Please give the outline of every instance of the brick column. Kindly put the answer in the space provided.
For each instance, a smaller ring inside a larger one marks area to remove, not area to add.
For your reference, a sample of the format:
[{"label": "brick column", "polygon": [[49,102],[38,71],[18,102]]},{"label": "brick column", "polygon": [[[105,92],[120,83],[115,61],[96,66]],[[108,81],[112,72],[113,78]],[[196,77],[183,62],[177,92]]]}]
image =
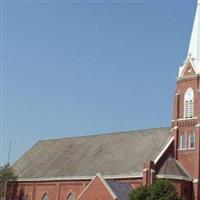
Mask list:
[{"label": "brick column", "polygon": [[149,187],[154,182],[155,178],[154,162],[152,161],[146,161],[144,162],[143,177],[143,184],[144,186],[148,186]]}]

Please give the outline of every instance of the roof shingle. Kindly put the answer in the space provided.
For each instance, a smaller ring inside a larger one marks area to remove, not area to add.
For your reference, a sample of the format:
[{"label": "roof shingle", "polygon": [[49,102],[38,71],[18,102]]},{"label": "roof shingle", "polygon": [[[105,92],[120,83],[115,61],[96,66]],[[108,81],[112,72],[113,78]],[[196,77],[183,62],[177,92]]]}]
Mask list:
[{"label": "roof shingle", "polygon": [[152,129],[145,130],[124,132],[108,134],[104,134],[93,136],[88,136],[60,139],[40,141],[36,144],[16,162],[13,166],[20,178],[58,177],[77,176],[93,176],[97,173],[101,173],[103,176],[108,175],[120,175],[136,173],[141,173],[143,168],[143,162],[146,160],[153,160],[161,150],[162,146],[170,139],[170,128],[158,128]]}]

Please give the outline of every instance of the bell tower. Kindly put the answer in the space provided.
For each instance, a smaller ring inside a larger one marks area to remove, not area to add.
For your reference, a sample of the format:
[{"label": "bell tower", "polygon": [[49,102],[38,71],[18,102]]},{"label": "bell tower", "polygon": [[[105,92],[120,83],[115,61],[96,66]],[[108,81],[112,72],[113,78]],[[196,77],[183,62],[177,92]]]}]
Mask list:
[{"label": "bell tower", "polygon": [[186,59],[183,64],[179,69],[179,75],[178,73],[176,92],[174,100],[174,111],[172,123],[172,127],[174,138],[174,147],[175,157],[190,174],[193,178],[194,198],[196,200],[200,200],[200,0],[198,0],[196,13],[193,28],[189,47]]}]

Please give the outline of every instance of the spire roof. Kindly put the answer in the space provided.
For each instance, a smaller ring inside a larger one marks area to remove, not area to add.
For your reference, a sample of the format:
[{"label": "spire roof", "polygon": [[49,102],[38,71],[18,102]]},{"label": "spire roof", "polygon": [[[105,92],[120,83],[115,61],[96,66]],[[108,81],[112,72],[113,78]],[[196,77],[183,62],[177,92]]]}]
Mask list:
[{"label": "spire roof", "polygon": [[191,61],[197,74],[200,74],[200,0],[197,0],[197,8],[194,21],[191,37],[189,47],[186,61],[183,66],[180,67],[179,76],[179,77],[181,76],[182,72],[186,66],[189,60]]},{"label": "spire roof", "polygon": [[198,0],[197,9],[194,22],[192,33],[191,37],[190,44],[188,52],[188,56],[191,56],[194,60],[195,66],[198,68],[200,68],[199,61],[200,63],[200,0]]}]

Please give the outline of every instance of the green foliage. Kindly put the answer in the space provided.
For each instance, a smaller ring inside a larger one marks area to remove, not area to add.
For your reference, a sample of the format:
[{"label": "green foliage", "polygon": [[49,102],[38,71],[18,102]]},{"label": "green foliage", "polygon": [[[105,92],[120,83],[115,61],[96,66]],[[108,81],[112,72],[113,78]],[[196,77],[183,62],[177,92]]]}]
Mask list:
[{"label": "green foliage", "polygon": [[150,189],[144,186],[142,186],[134,190],[129,195],[129,199],[132,200],[149,200],[149,198],[151,194],[150,190],[148,190]]},{"label": "green foliage", "polygon": [[178,197],[177,193],[175,188],[170,181],[165,179],[160,179],[162,180],[158,180],[149,188],[142,186],[132,191],[129,195],[129,200],[180,200]]},{"label": "green foliage", "polygon": [[173,186],[169,180],[161,179],[162,180],[158,180],[152,185],[151,190],[151,200],[179,200],[175,187]]},{"label": "green foliage", "polygon": [[5,197],[5,192],[7,188],[7,183],[10,181],[15,181],[17,178],[13,169],[10,165],[11,164],[7,164],[1,167],[0,168],[0,199],[4,199]]}]

